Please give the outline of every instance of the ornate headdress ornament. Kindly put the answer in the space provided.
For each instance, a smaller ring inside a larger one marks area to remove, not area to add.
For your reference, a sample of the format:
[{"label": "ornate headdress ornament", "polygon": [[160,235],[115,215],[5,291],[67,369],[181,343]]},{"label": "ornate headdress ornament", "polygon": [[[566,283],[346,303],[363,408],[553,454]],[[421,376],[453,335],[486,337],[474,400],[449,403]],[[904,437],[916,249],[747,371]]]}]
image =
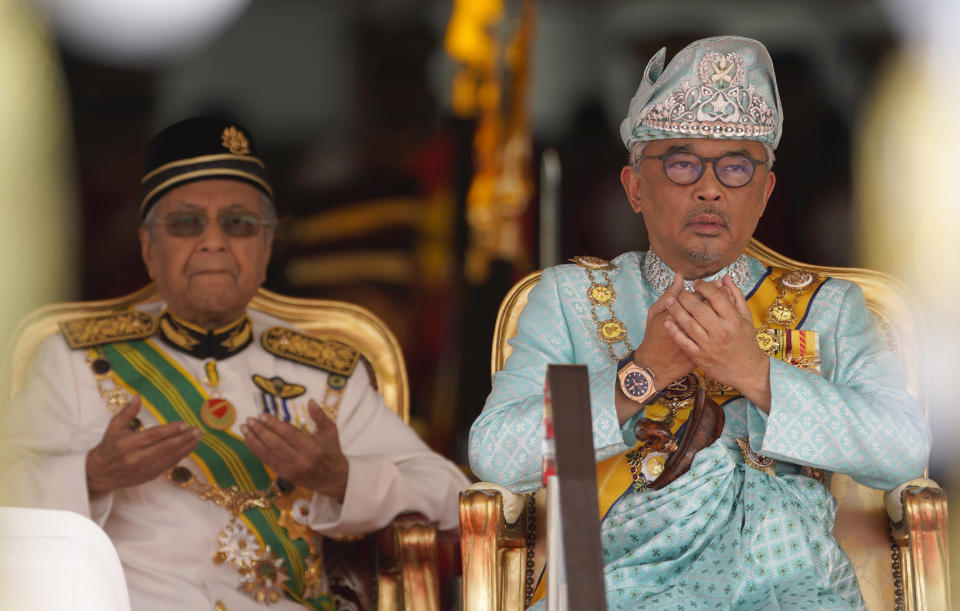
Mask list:
[{"label": "ornate headdress ornament", "polygon": [[723,36],[696,41],[679,52],[664,69],[666,49],[662,48],[647,64],[642,80],[630,104],[627,116],[620,125],[621,138],[629,151],[635,142],[673,138],[699,138],[756,140],[777,148],[782,130],[782,111],[772,62],[766,48],[757,41],[741,37]]}]

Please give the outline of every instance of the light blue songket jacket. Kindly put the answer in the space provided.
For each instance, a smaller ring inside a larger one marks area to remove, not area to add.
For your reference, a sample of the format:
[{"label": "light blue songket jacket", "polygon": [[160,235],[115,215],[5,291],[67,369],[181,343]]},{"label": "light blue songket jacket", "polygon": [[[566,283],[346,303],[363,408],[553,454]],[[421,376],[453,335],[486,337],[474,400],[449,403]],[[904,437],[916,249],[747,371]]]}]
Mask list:
[{"label": "light blue songket jacket", "polygon": [[[831,535],[837,504],[824,483],[800,473],[802,466],[849,475],[866,486],[888,489],[922,474],[929,454],[929,428],[914,399],[905,390],[905,378],[896,356],[885,349],[882,336],[858,285],[830,278],[815,293],[799,329],[818,331],[822,364],[822,376],[771,358],[770,377],[772,403],[769,416],[743,397],[724,403],[725,423],[721,438],[698,453],[689,471],[661,490],[625,491],[601,520],[608,608],[698,609],[860,608],[864,607],[850,562]],[[521,315],[511,354],[469,436],[470,464],[477,476],[521,493],[535,490],[541,483],[542,399],[546,366],[551,363],[583,363],[589,368],[594,444],[598,461],[628,450],[638,442],[632,433],[634,418],[621,427],[613,404],[617,365],[599,336],[586,292],[591,283],[587,270],[575,264],[545,269]],[[627,344],[634,349],[642,340],[648,308],[661,296],[641,274],[645,252],[629,252],[618,257],[608,274],[617,296],[612,310],[627,327]],[[736,440],[746,438],[754,452],[777,460],[775,477],[747,465]],[[747,258],[749,275],[740,286],[748,297],[768,270],[759,261]],[[727,274],[726,268],[708,280]]]}]

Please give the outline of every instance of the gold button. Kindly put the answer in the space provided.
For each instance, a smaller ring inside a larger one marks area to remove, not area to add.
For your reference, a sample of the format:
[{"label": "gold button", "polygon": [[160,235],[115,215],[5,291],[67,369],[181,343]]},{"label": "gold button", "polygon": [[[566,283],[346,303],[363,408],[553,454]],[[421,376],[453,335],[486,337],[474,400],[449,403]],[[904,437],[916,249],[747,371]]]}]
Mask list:
[{"label": "gold button", "polygon": [[215,604],[215,611],[227,611],[227,607],[226,606],[223,602],[218,600]]}]

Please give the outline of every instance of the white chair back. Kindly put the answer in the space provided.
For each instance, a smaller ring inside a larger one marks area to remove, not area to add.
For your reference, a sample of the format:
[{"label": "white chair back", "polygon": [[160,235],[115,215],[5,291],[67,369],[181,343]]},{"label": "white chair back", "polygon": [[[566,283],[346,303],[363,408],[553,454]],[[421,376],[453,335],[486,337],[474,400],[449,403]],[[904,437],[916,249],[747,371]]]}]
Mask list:
[{"label": "white chair back", "polygon": [[93,521],[73,512],[43,509],[0,507],[0,609],[24,611],[130,611],[130,603],[124,575],[118,555],[107,535]]}]

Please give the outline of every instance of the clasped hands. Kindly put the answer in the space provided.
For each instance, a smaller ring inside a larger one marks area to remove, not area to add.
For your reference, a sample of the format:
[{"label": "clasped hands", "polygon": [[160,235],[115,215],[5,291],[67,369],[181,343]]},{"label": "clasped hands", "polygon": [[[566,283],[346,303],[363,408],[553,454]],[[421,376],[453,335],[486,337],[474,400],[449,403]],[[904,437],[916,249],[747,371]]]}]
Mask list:
[{"label": "clasped hands", "polygon": [[718,281],[695,280],[693,294],[684,290],[682,275],[676,274],[673,282],[648,312],[644,340],[634,353],[634,360],[652,370],[659,389],[699,367],[706,375],[737,390],[764,411],[769,411],[770,401],[769,372],[769,357],[758,347],[752,314],[741,291],[727,275]]},{"label": "clasped hands", "polygon": [[[140,397],[135,395],[129,404],[112,417],[99,444],[86,455],[86,473],[88,488],[91,495],[146,483],[175,466],[195,449],[202,436],[201,430],[182,422],[170,423],[141,430],[132,425],[141,407]],[[250,418],[240,427],[248,448],[281,478],[310,490],[342,500],[345,494],[349,469],[348,461],[341,450],[336,426],[311,398],[308,411],[316,425],[314,433],[307,433],[271,415],[263,414],[256,418]]]}]

